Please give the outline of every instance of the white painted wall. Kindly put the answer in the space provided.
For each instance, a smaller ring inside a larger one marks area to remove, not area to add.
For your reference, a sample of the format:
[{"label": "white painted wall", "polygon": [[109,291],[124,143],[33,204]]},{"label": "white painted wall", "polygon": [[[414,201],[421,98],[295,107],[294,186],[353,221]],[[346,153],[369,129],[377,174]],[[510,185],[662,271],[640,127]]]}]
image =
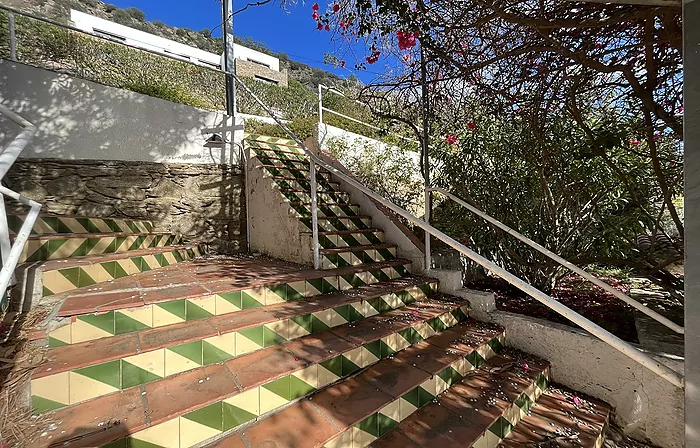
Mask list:
[{"label": "white painted wall", "polygon": [[[116,160],[205,164],[237,164],[240,160],[238,150],[203,147],[208,135],[202,135],[202,128],[224,125],[224,112],[199,109],[121,89],[110,87],[42,69],[0,60],[0,102],[38,126],[38,133],[22,154],[22,158],[52,158],[74,160]],[[5,147],[20,130],[15,124],[0,116],[0,147]],[[234,141],[240,143],[244,132],[238,131]]]},{"label": "white painted wall", "polygon": [[[125,26],[88,14],[71,9],[71,20],[75,27],[89,33],[103,35],[108,34],[128,45],[178,57],[202,65],[212,66],[217,68],[221,66],[221,55],[208,52],[149,33]],[[234,43],[234,55],[236,59],[242,59],[255,62],[263,63],[273,70],[279,71],[279,59],[274,57]]]}]

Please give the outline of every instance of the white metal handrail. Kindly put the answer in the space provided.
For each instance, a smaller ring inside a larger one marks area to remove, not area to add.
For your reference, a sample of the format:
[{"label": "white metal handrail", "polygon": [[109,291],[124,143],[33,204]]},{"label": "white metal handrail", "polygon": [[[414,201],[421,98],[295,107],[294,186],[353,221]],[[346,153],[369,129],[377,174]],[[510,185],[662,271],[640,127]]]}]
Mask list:
[{"label": "white metal handrail", "polygon": [[[38,203],[23,196],[3,186],[0,186],[0,251],[2,258],[2,268],[0,272],[0,296],[5,294],[14,276],[14,272],[22,253],[24,246],[30,235],[42,206]],[[0,154],[0,181],[3,179],[20,154],[38,130],[34,125],[0,103],[0,113],[22,127],[23,129],[7,147]],[[30,211],[16,236],[13,245],[10,238],[4,199],[5,196],[12,198],[30,207]]]},{"label": "white metal handrail", "polygon": [[[310,159],[312,195],[312,204],[316,198],[316,190],[315,165],[319,165],[331,173],[368,196],[419,227],[429,234],[449,245],[472,260],[553,310],[635,361],[646,367],[671,383],[679,387],[684,387],[684,380],[682,376],[667,366],[609,332],[506,270],[468,248],[464,245],[376,193],[370,190],[361,183],[332,166],[309,150],[307,146],[256,96],[252,90],[233,74],[234,78],[241,86],[277,123],[303,150]],[[317,234],[317,211],[315,206],[312,210],[312,220]],[[314,242],[314,257],[316,258],[319,247],[317,237]]]},{"label": "white metal handrail", "polygon": [[429,191],[439,192],[488,222],[555,261],[564,267],[577,274],[643,313],[677,333],[684,334],[684,328],[673,322],[664,316],[647,307],[570,262],[540,245],[475,207],[451,193],[442,188],[432,187]]}]

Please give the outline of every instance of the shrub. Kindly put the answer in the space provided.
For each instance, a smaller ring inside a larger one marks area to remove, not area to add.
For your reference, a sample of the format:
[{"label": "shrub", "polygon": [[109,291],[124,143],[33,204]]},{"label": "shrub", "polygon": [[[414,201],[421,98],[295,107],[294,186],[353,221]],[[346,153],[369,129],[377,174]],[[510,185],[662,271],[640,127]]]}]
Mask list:
[{"label": "shrub", "polygon": [[136,20],[141,22],[145,21],[146,17],[145,13],[139,9],[134,7],[129,7],[124,10],[127,14]]},{"label": "shrub", "polygon": [[[245,132],[253,134],[264,135],[281,138],[291,138],[277,123],[269,123],[253,119],[248,119],[245,123]],[[297,118],[285,123],[290,130],[298,137],[303,140],[307,138],[315,135],[317,119],[313,117],[306,118]]]}]

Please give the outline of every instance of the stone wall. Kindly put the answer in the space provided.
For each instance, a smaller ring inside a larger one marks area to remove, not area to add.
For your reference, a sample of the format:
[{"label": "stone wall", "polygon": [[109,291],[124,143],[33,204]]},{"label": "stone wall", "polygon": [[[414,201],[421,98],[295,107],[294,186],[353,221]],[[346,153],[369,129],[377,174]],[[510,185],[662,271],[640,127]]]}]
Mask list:
[{"label": "stone wall", "polygon": [[280,71],[273,70],[257,63],[241,59],[236,59],[235,63],[236,65],[236,72],[237,76],[254,78],[257,76],[264,78],[268,80],[277,82],[277,85],[287,87],[288,85],[288,77],[287,68]]},{"label": "stone wall", "polygon": [[[8,187],[43,204],[42,212],[69,215],[149,219],[154,222],[156,231],[176,232],[185,235],[190,241],[209,243],[214,252],[233,253],[246,250],[246,220],[244,178],[239,166],[113,161],[74,161],[51,159],[19,159],[5,178]],[[14,201],[7,200],[8,209],[14,205]]]}]

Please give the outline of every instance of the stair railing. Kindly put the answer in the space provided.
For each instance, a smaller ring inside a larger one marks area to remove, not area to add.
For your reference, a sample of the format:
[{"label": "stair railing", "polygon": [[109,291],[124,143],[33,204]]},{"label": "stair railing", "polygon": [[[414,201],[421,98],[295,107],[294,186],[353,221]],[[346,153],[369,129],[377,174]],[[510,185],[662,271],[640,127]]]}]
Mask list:
[{"label": "stair railing", "polygon": [[[0,184],[0,253],[2,260],[2,268],[0,272],[0,293],[4,297],[10,284],[14,278],[14,272],[26,243],[37,219],[42,205],[19,194]],[[20,154],[37,132],[37,127],[4,105],[0,104],[0,114],[24,128],[0,154],[0,180],[1,182]],[[4,198],[7,197],[14,199],[31,208],[16,236],[13,243],[11,242]]]},{"label": "stair railing", "polygon": [[274,114],[272,110],[259,99],[251,89],[234,74],[232,75],[236,81],[277,123],[303,150],[310,159],[312,200],[312,216],[314,243],[314,259],[318,250],[318,238],[316,200],[317,193],[315,173],[317,165],[322,167],[345,182],[425,231],[427,233],[438,239],[527,294],[554,311],[589,332],[596,337],[635,361],[651,370],[669,382],[680,388],[684,387],[684,377],[677,372],[599,326],[523,280],[465,246],[456,240],[366,187],[355,179],[347,175],[326,162],[315,154]]},{"label": "stair railing", "polygon": [[647,307],[577,266],[528,238],[458,197],[442,188],[432,187],[427,191],[434,191],[442,194],[483,219],[553,260],[562,266],[575,273],[611,294],[670,329],[680,334],[684,334],[684,327],[677,324],[653,310]]}]

